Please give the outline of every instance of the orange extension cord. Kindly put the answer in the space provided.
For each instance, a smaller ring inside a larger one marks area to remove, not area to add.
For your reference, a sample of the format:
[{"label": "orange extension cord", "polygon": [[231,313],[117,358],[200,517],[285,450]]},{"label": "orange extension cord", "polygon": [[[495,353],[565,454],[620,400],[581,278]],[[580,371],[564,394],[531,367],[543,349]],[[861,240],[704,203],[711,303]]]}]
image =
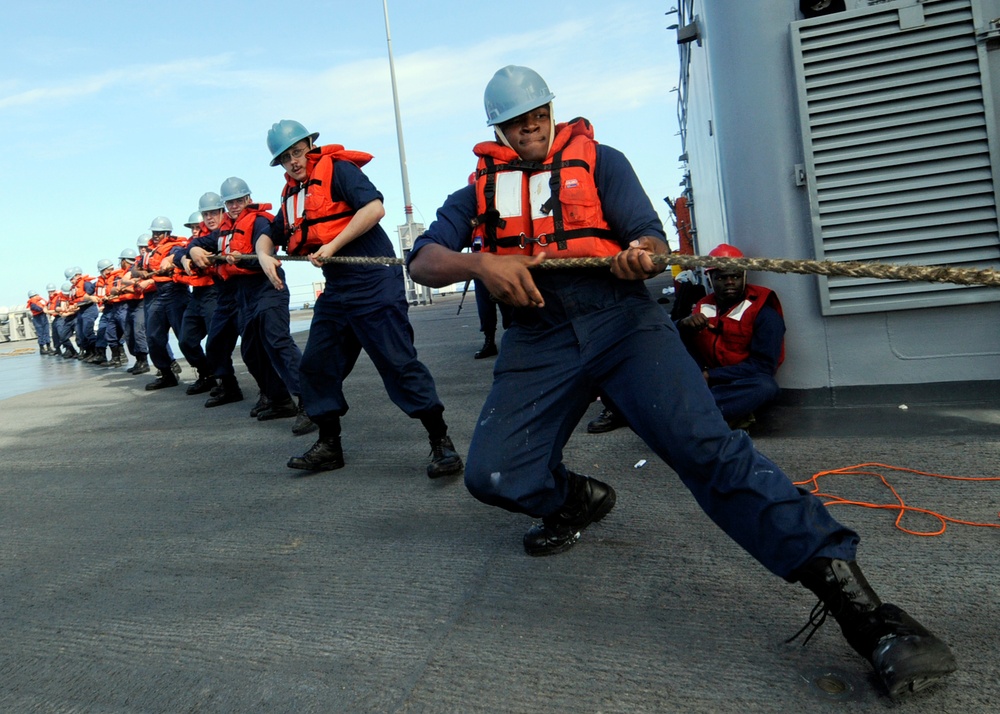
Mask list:
[{"label": "orange extension cord", "polygon": [[[898,511],[895,523],[896,528],[912,535],[929,537],[943,534],[947,528],[947,524],[951,523],[976,527],[1000,528],[1000,523],[981,523],[954,518],[929,510],[906,505],[903,499],[882,473],[863,469],[876,468],[947,480],[976,482],[991,481],[1000,481],[1000,477],[967,477],[951,476],[931,473],[873,462],[817,472],[808,480],[795,482],[796,486],[812,485],[810,492],[821,499],[825,499],[825,505],[853,505],[869,508]],[[878,477],[884,485],[895,496],[896,503],[881,504],[850,500],[836,495],[820,491],[818,480],[822,477],[831,475],[857,475]],[[941,524],[940,529],[934,532],[923,532],[911,530],[900,525],[906,512],[921,513],[937,519]]]}]

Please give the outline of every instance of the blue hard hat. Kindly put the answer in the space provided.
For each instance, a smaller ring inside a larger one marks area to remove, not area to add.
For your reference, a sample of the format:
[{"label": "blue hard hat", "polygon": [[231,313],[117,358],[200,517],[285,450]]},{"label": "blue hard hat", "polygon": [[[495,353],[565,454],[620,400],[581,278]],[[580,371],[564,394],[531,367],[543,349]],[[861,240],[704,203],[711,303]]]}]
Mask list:
[{"label": "blue hard hat", "polygon": [[549,89],[544,80],[531,68],[513,65],[509,65],[497,71],[486,87],[484,95],[484,103],[488,120],[487,125],[491,126],[505,122],[538,107],[548,104],[555,96]]},{"label": "blue hard hat", "polygon": [[278,157],[289,148],[300,141],[307,138],[314,142],[319,136],[318,132],[311,133],[298,121],[284,119],[272,125],[267,134],[267,146],[272,155],[271,166],[279,165]]},{"label": "blue hard hat", "polygon": [[192,227],[200,225],[203,219],[200,211],[196,211],[190,215],[188,221],[184,225],[187,227]]},{"label": "blue hard hat", "polygon": [[57,289],[56,285],[54,283],[51,283],[47,284],[46,289],[48,291],[56,291]]},{"label": "blue hard hat", "polygon": [[220,189],[221,198],[225,201],[233,200],[251,195],[251,190],[245,181],[237,177],[230,177],[223,182]]},{"label": "blue hard hat", "polygon": [[221,196],[214,192],[205,192],[199,200],[199,212],[203,212],[215,210],[224,210],[224,202]]},{"label": "blue hard hat", "polygon": [[72,278],[74,274],[73,270],[75,269],[73,267],[69,267],[64,270],[64,277],[68,279]]},{"label": "blue hard hat", "polygon": [[130,248],[127,248],[122,250],[119,256],[119,260],[135,261],[137,257],[136,251]]},{"label": "blue hard hat", "polygon": [[151,223],[149,230],[153,232],[165,232],[169,233],[172,232],[172,222],[166,216],[156,216]]},{"label": "blue hard hat", "polygon": [[114,266],[114,262],[109,259],[103,259],[97,262],[97,269],[99,273],[106,269]]},{"label": "blue hard hat", "polygon": [[147,247],[150,240],[151,240],[151,236],[148,232],[140,235],[137,239],[137,248]]},{"label": "blue hard hat", "polygon": [[62,292],[67,293],[71,292],[73,288],[72,284],[69,282],[64,282],[61,289]]}]

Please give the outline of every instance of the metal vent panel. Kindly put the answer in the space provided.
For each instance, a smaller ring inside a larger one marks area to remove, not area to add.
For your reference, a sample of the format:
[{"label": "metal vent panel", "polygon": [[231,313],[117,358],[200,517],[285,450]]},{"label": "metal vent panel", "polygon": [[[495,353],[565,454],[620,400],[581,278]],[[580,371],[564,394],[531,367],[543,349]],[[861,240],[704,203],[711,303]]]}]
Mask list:
[{"label": "metal vent panel", "polygon": [[[806,164],[817,258],[831,260],[857,260],[976,268],[995,267],[1000,259],[1000,227],[997,215],[997,153],[992,100],[982,89],[988,85],[986,49],[977,45],[973,0],[928,0],[922,4],[925,22],[917,28],[901,30],[899,5],[888,4],[792,24],[792,44],[798,84]],[[866,312],[1000,300],[1000,291],[987,287],[838,278],[819,278],[825,314]]]}]

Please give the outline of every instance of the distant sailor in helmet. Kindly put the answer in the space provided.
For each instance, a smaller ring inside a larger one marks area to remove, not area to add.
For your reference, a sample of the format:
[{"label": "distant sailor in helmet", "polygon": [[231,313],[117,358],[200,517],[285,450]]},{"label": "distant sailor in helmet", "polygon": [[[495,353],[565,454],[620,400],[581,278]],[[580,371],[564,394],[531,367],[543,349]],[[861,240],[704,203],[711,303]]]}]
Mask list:
[{"label": "distant sailor in helmet", "polygon": [[308,255],[313,264],[322,267],[326,288],[316,301],[310,332],[301,367],[303,401],[308,414],[319,426],[319,439],[304,455],[288,460],[288,467],[309,471],[325,471],[344,467],[340,419],[349,410],[342,387],[362,349],[370,355],[382,378],[390,399],[411,418],[419,419],[427,431],[431,449],[427,475],[431,478],[460,474],[464,466],[451,441],[433,378],[425,365],[418,359],[409,318],[401,266],[381,265],[342,265],[320,262],[335,255],[379,257],[393,254],[393,246],[379,222],[384,215],[382,195],[360,168],[373,158],[367,153],[347,150],[340,145],[313,146],[319,134],[307,130],[300,122],[285,119],[274,124],[266,136],[272,166],[281,166],[285,172],[282,204],[275,221],[275,234],[291,254]]}]

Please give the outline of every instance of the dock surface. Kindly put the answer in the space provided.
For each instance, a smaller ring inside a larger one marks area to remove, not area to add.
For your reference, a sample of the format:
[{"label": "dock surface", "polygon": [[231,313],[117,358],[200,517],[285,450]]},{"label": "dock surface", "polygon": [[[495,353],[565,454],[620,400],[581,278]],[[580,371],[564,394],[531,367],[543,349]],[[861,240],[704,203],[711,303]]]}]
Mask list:
[{"label": "dock surface", "polygon": [[[0,588],[3,646],[0,650],[0,712],[299,712],[533,712],[995,712],[1000,701],[998,529],[949,524],[942,535],[920,538],[895,528],[896,511],[838,505],[833,514],[862,533],[859,561],[882,598],[900,605],[952,645],[961,669],[942,684],[896,704],[873,685],[869,665],[848,648],[832,618],[805,646],[784,641],[807,623],[813,595],[768,573],[709,521],[673,473],[628,429],[588,436],[584,424],[601,410],[595,403],[566,448],[567,465],[612,484],[619,494],[616,509],[564,555],[530,559],[520,546],[529,518],[485,506],[469,496],[460,478],[431,481],[424,475],[429,448],[424,430],[392,405],[371,362],[363,355],[345,389],[352,408],[344,422],[345,469],[304,477],[284,465],[316,438],[292,436],[290,419],[260,423],[247,416],[257,394],[241,362],[238,370],[247,400],[211,410],[181,388],[144,392],[150,377],[28,354],[15,359],[45,360],[55,385],[0,401]],[[759,448],[798,481],[820,471],[869,461],[955,476],[1000,476],[1000,402],[985,394],[982,403],[836,408],[778,408],[751,433]],[[471,359],[481,342],[472,296],[457,316],[458,295],[410,309],[420,356],[434,374],[454,441],[463,456],[491,379],[493,361]],[[1000,482],[964,482],[885,472],[908,505],[971,521],[1000,523]],[[837,476],[819,483],[846,498],[892,504],[893,498],[875,477]],[[941,523],[926,515],[908,514],[902,523],[913,530],[938,531]]]}]

